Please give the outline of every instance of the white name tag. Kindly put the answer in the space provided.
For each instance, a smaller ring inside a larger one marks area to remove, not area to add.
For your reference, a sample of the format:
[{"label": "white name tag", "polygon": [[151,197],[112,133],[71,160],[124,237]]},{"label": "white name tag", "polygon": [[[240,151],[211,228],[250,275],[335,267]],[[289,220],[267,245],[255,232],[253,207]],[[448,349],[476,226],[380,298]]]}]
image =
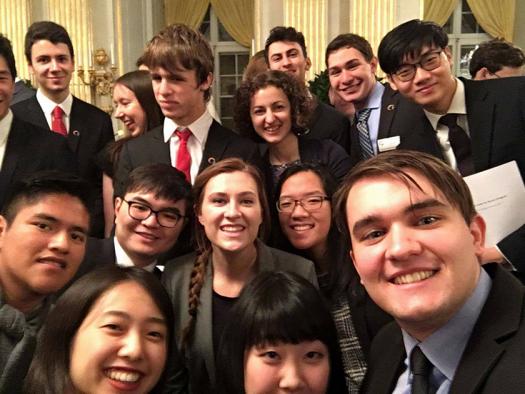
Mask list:
[{"label": "white name tag", "polygon": [[380,139],[378,141],[378,148],[379,152],[384,152],[396,149],[399,146],[400,142],[400,136],[395,136],[393,137],[386,138]]}]

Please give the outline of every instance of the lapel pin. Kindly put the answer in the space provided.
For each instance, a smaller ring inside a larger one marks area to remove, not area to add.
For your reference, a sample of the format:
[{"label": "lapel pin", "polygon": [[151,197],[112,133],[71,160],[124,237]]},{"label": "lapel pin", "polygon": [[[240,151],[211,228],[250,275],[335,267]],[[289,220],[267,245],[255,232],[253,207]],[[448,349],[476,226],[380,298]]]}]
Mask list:
[{"label": "lapel pin", "polygon": [[389,111],[393,111],[395,109],[395,105],[394,104],[390,104],[387,106],[387,110]]},{"label": "lapel pin", "polygon": [[73,135],[78,137],[79,135],[80,137],[80,132],[78,130],[74,130],[72,133]]},{"label": "lapel pin", "polygon": [[214,157],[210,157],[209,159],[208,157],[208,163],[211,165],[215,164],[216,160]]}]

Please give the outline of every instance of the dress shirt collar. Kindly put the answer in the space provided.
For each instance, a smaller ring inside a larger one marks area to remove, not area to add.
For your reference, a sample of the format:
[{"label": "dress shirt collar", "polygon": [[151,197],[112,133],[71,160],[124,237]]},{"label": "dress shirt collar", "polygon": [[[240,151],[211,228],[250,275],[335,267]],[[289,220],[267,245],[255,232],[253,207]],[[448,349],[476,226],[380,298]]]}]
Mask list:
[{"label": "dress shirt collar", "polygon": [[[118,266],[125,267],[130,267],[135,266],[133,261],[125,251],[120,244],[116,236],[113,238],[114,242],[116,262]],[[154,262],[142,268],[149,272],[153,272],[154,269],[157,263],[156,259]]]},{"label": "dress shirt collar", "polygon": [[[0,120],[0,147],[5,147],[13,119],[13,115],[10,109],[8,109],[8,111],[4,118]],[[1,160],[0,163],[1,165]]]},{"label": "dress shirt collar", "polygon": [[192,134],[199,142],[201,146],[205,146],[206,140],[208,135],[209,129],[212,125],[213,119],[209,112],[206,109],[203,114],[196,120],[192,123],[186,126],[182,126],[177,124],[173,120],[166,117],[164,120],[163,132],[164,138],[164,142],[168,142],[176,129],[180,129],[189,128]]},{"label": "dress shirt collar", "polygon": [[37,100],[47,118],[49,116],[50,117],[53,110],[57,105],[61,107],[65,114],[68,118],[70,117],[73,100],[73,97],[71,93],[69,93],[65,100],[60,103],[56,103],[50,99],[46,96],[44,94],[40,89],[38,89],[36,95]]},{"label": "dress shirt collar", "polygon": [[[447,324],[436,331],[423,341],[419,343],[419,346],[432,365],[440,371],[445,376],[447,380],[452,381],[456,370],[473,329],[484,306],[491,289],[492,281],[484,269],[481,269],[478,283],[472,294],[461,308],[450,320]],[[418,345],[418,341],[402,329],[404,343],[407,356],[405,363],[410,370],[409,357],[414,347]]]},{"label": "dress shirt collar", "polygon": [[[465,94],[464,83],[460,79],[456,78],[456,89],[452,99],[451,104],[447,112],[452,114],[465,115],[467,114],[466,107]],[[439,119],[445,114],[436,114],[426,110],[424,111],[434,130],[437,130],[438,123]]]},{"label": "dress shirt collar", "polygon": [[380,82],[376,81],[376,82],[371,92],[363,109],[369,108],[370,109],[376,109],[380,108],[382,100],[382,98],[385,88]]}]

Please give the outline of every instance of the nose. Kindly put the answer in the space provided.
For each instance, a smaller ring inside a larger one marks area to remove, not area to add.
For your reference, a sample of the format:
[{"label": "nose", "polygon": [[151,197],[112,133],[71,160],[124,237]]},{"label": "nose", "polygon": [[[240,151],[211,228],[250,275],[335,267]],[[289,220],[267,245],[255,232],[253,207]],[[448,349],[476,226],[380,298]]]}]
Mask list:
[{"label": "nose", "polygon": [[282,64],[284,67],[288,67],[292,64],[289,57],[285,55],[286,56],[283,56],[282,60]]},{"label": "nose", "polygon": [[121,346],[118,353],[119,356],[125,358],[132,360],[138,360],[142,359],[143,355],[143,348],[144,346],[143,341],[139,332],[131,328],[122,338]]},{"label": "nose", "polygon": [[164,78],[163,77],[159,83],[159,87],[158,90],[160,94],[165,95],[169,94],[171,91],[170,85],[166,79]]},{"label": "nose", "polygon": [[279,382],[279,388],[287,391],[292,392],[300,390],[305,387],[304,377],[302,372],[301,367],[297,362],[293,361],[288,361],[281,371],[282,371],[281,378]]},{"label": "nose", "polygon": [[233,217],[238,217],[240,214],[238,207],[238,204],[234,201],[230,201],[227,206],[225,216],[228,217],[232,218]]},{"label": "nose", "polygon": [[422,250],[421,242],[416,238],[411,230],[401,225],[393,225],[388,236],[388,241],[389,243],[387,247],[386,257],[391,260],[402,261],[407,259],[412,256],[420,254]]},{"label": "nose", "polygon": [[268,123],[272,123],[274,121],[275,117],[273,111],[272,112],[271,108],[268,108],[265,114],[265,122]]},{"label": "nose", "polygon": [[64,254],[68,252],[69,250],[69,245],[70,239],[69,235],[67,231],[58,231],[52,236],[49,242],[49,247],[50,249],[58,252]]},{"label": "nose", "polygon": [[117,105],[117,106],[114,113],[115,118],[120,119],[122,119],[124,115],[122,109],[120,105]]},{"label": "nose", "polygon": [[51,59],[50,64],[52,72],[53,71],[57,70],[59,69],[58,65],[59,67],[58,63],[56,59]]},{"label": "nose", "polygon": [[309,216],[310,215],[309,213],[303,206],[300,202],[296,202],[294,207],[291,213],[292,217],[296,218]]},{"label": "nose", "polygon": [[353,74],[351,70],[343,69],[342,73],[340,74],[342,75],[341,82],[346,85],[346,84],[350,84],[352,82],[354,78]]},{"label": "nose", "polygon": [[160,226],[158,222],[157,215],[153,212],[151,212],[149,216],[141,221],[141,222],[144,226],[152,228],[152,227],[156,227]]},{"label": "nose", "polygon": [[431,75],[430,72],[418,66],[416,69],[413,81],[417,84],[418,83],[424,81],[426,81],[430,76]]}]

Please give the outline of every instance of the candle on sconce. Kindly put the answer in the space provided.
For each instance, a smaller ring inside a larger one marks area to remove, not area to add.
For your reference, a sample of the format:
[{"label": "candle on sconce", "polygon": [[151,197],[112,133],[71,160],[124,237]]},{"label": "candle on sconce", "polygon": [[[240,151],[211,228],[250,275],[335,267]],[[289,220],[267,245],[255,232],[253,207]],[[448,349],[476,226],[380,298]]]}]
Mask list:
[{"label": "candle on sconce", "polygon": [[111,42],[110,48],[111,64],[113,66],[115,65],[114,48],[113,42],[112,44]]},{"label": "candle on sconce", "polygon": [[93,56],[92,43],[90,42],[88,42],[88,67],[91,69],[93,66]]}]

